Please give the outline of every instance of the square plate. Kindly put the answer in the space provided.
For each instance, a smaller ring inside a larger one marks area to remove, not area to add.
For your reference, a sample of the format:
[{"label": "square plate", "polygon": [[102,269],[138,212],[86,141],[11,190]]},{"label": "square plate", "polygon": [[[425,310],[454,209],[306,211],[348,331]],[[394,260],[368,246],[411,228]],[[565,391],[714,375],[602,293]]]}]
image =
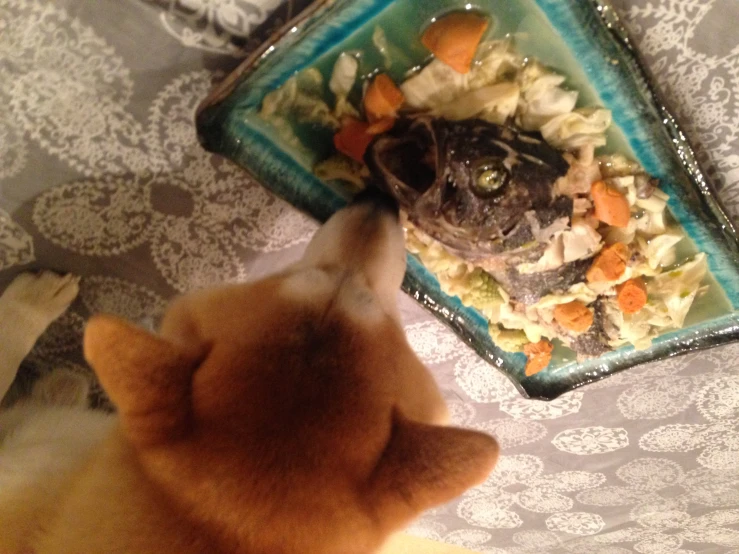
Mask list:
[{"label": "square plate", "polygon": [[[648,173],[659,178],[663,189],[670,195],[669,208],[697,249],[707,253],[712,279],[710,293],[696,300],[684,328],[658,337],[649,349],[638,351],[626,346],[595,359],[582,362],[553,361],[547,370],[526,378],[524,355],[503,352],[491,341],[484,316],[441,292],[437,280],[411,255],[403,289],[450,328],[488,362],[508,375],[525,397],[551,400],[564,392],[639,364],[739,340],[739,239],[735,229],[695,161],[692,150],[669,113],[660,102],[612,8],[602,0],[478,0],[472,3],[456,0],[319,0],[240,66],[198,108],[197,123],[200,140],[207,149],[227,157],[245,168],[256,180],[298,208],[323,221],[348,201],[348,192],[320,181],[311,171],[313,164],[326,155],[331,143],[325,132],[302,130],[303,148],[295,148],[257,115],[264,96],[303,69],[317,66],[327,82],[334,61],[342,51],[370,47],[374,28],[381,25],[389,41],[407,54],[409,63],[421,63],[424,54],[419,45],[419,32],[434,16],[455,9],[475,8],[493,16],[493,39],[515,34],[517,51],[537,58],[568,78],[566,83],[590,104],[600,104],[612,111],[614,119],[608,148],[634,157]],[[413,65],[394,69],[403,72]]]}]

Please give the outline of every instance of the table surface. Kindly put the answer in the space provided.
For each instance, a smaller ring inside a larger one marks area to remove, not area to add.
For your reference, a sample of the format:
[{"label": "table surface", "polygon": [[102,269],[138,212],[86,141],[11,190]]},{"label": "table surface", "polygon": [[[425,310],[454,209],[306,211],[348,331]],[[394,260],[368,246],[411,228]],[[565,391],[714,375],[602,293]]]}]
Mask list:
[{"label": "table surface", "polygon": [[[28,267],[49,267],[83,275],[80,297],[69,312],[46,333],[30,358],[25,376],[61,365],[85,373],[80,356],[80,338],[85,319],[93,312],[109,311],[153,327],[169,297],[183,290],[261,276],[298,258],[316,225],[250,181],[238,169],[200,150],[191,119],[197,101],[270,31],[302,7],[298,1],[279,6],[279,0],[0,0],[0,263],[0,286]],[[412,345],[436,375],[457,423],[497,435],[504,453],[490,480],[457,501],[426,514],[410,531],[415,534],[494,554],[739,553],[739,344],[632,369],[547,403],[523,400],[503,375],[495,372],[407,297],[401,296],[403,318]],[[739,45],[737,0],[614,0],[663,92],[673,106],[734,217],[739,211]]]}]

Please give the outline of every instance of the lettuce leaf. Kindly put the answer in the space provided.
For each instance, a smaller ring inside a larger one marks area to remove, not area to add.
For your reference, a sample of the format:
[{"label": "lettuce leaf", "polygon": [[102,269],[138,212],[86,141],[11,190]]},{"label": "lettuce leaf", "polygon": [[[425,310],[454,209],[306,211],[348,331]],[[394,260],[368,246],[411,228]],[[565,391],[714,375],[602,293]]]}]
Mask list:
[{"label": "lettuce leaf", "polygon": [[[517,124],[525,130],[539,130],[546,123],[556,117],[572,112],[576,104],[578,96],[577,91],[568,91],[558,86],[564,82],[565,77],[553,73],[543,72],[537,64],[533,64],[524,69],[520,78],[522,94],[517,117]],[[537,72],[538,76],[534,78],[528,77],[533,72]]]},{"label": "lettuce leaf", "polygon": [[606,145],[605,133],[612,121],[611,113],[608,109],[591,107],[589,108],[580,108],[574,111],[557,116],[545,123],[541,128],[542,137],[552,146],[562,150],[574,150],[589,144],[596,147]]},{"label": "lettuce leaf", "polygon": [[483,87],[464,93],[452,101],[435,108],[432,113],[437,116],[456,121],[478,117],[491,122],[501,124],[514,115],[518,103],[520,91],[516,83],[505,82]]}]

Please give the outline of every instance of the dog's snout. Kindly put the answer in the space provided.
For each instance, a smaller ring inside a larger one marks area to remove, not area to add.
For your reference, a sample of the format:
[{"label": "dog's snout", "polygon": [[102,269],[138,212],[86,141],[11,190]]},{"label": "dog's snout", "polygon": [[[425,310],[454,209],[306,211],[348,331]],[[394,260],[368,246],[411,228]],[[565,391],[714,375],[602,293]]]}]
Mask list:
[{"label": "dog's snout", "polygon": [[375,187],[371,186],[355,197],[349,206],[335,213],[318,231],[309,245],[300,263],[304,266],[330,268],[362,277],[367,287],[376,293],[377,297],[387,308],[388,313],[397,311],[395,307],[397,292],[402,282],[406,263],[404,236],[398,205],[394,199]]},{"label": "dog's snout", "polygon": [[371,184],[355,196],[351,205],[370,204],[378,209],[382,210],[399,218],[399,205],[395,199],[381,190],[376,186]]}]

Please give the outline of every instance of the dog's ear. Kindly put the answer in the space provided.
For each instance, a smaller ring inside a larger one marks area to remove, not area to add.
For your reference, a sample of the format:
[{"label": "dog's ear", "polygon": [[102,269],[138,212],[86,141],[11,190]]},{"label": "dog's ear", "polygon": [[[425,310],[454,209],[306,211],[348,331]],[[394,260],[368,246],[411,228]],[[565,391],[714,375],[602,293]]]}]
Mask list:
[{"label": "dog's ear", "polygon": [[191,390],[193,374],[205,356],[204,349],[188,348],[173,343],[116,317],[105,315],[97,315],[90,319],[85,330],[84,339],[84,355],[95,371],[103,387],[119,411],[124,430],[131,440],[141,444],[154,444],[164,440],[183,436],[191,428]]},{"label": "dog's ear", "polygon": [[378,502],[377,513],[386,513],[393,524],[403,524],[425,510],[453,499],[469,488],[483,482],[492,470],[497,460],[499,449],[495,440],[486,434],[464,429],[424,424],[409,420],[396,413],[391,437],[373,475],[371,486]]}]

